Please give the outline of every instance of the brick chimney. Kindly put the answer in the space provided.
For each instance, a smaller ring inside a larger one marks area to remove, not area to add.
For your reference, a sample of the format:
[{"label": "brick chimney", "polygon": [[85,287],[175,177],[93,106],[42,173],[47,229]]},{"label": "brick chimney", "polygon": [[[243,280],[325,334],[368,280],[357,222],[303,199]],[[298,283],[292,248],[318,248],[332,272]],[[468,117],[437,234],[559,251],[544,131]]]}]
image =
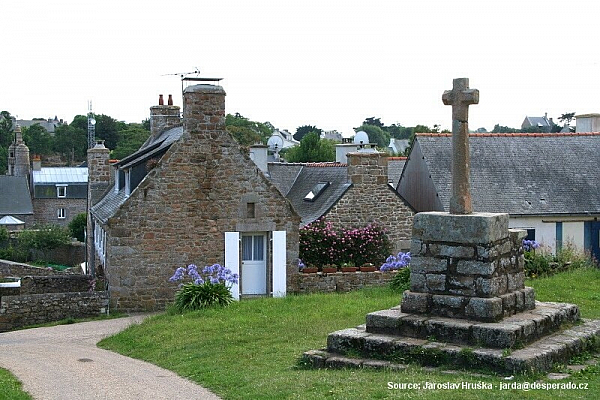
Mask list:
[{"label": "brick chimney", "polygon": [[169,95],[168,105],[165,105],[162,93],[159,97],[159,105],[150,107],[150,129],[152,138],[156,138],[164,131],[179,125],[181,123],[180,114],[180,107],[173,105],[172,95]]},{"label": "brick chimney", "polygon": [[88,166],[88,207],[91,208],[101,197],[104,192],[108,187],[111,175],[109,159],[110,150],[104,146],[104,141],[97,141],[97,144],[87,152]]},{"label": "brick chimney", "polygon": [[347,170],[348,178],[353,185],[369,186],[388,185],[388,154],[377,152],[359,152],[347,153],[348,166]]},{"label": "brick chimney", "polygon": [[24,142],[22,136],[21,127],[17,124],[14,131],[15,133],[15,142],[9,146],[8,169],[8,175],[25,177],[29,178],[30,168],[30,160],[29,149]]},{"label": "brick chimney", "polygon": [[190,135],[200,140],[204,140],[208,143],[212,143],[216,138],[217,131],[225,131],[225,92],[221,86],[202,84],[189,86],[184,90],[183,97],[183,108],[184,132],[189,132]]}]

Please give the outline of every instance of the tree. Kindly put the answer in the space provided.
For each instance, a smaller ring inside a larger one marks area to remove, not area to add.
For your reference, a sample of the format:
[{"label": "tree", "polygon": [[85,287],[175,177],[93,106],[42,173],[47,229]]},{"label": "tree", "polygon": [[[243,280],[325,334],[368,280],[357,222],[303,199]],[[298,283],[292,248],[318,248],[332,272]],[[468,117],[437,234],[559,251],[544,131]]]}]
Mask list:
[{"label": "tree", "polygon": [[[95,131],[95,138],[104,140],[105,147],[111,149],[115,149],[119,140],[119,132],[120,124],[113,118],[109,116],[103,114],[101,115],[96,115],[95,118],[96,122]],[[86,121],[86,131],[87,129],[87,119]]]},{"label": "tree", "polygon": [[86,213],[80,213],[74,217],[68,225],[70,232],[72,237],[76,238],[78,241],[83,242],[85,241],[85,231],[87,224],[87,217]]},{"label": "tree", "polygon": [[371,125],[376,126],[382,129],[386,128],[385,127],[380,118],[371,117],[367,117],[363,122],[363,125]]},{"label": "tree", "polygon": [[498,124],[496,124],[491,132],[492,133],[516,133],[522,131],[519,129],[512,128],[505,126],[501,126]]},{"label": "tree", "polygon": [[369,137],[369,141],[375,144],[379,147],[384,148],[388,148],[390,141],[390,137],[389,133],[383,130],[379,127],[374,125],[368,125],[364,124],[359,127],[353,129],[357,132],[362,131],[367,133]]},{"label": "tree", "polygon": [[45,128],[37,123],[31,126],[22,128],[23,139],[32,154],[43,155],[49,155],[53,153],[53,137],[49,134]]},{"label": "tree", "polygon": [[115,149],[112,151],[111,156],[116,159],[122,159],[137,151],[148,138],[150,135],[150,131],[143,128],[142,124],[132,124],[127,124],[126,129],[118,131],[120,139]]},{"label": "tree", "polygon": [[86,123],[86,130],[80,128],[75,125],[64,125],[58,126],[55,130],[53,149],[56,153],[60,154],[65,160],[70,160],[70,163],[72,163],[85,160],[87,155],[87,147],[88,143],[87,138],[87,121]]},{"label": "tree", "polygon": [[310,132],[304,136],[300,142],[300,145],[289,149],[285,154],[286,160],[290,162],[322,162],[335,161],[335,143],[329,140],[323,139],[320,138],[320,134],[316,132]]},{"label": "tree", "polygon": [[13,131],[13,123],[11,114],[7,111],[0,111],[0,147],[8,148],[13,141],[14,136]]},{"label": "tree", "polygon": [[275,128],[269,123],[261,123],[252,121],[238,113],[235,114],[227,114],[225,122],[226,124],[226,128],[238,142],[240,145],[247,146],[257,143],[266,143]]},{"label": "tree", "polygon": [[565,123],[570,124],[571,120],[574,118],[576,113],[574,112],[570,112],[572,113],[565,113],[561,115],[558,119],[562,122],[567,122]]},{"label": "tree", "polygon": [[317,126],[308,125],[304,125],[297,128],[296,132],[293,136],[294,140],[301,141],[305,135],[312,132],[316,132],[319,136],[322,132],[322,129],[315,127]]}]

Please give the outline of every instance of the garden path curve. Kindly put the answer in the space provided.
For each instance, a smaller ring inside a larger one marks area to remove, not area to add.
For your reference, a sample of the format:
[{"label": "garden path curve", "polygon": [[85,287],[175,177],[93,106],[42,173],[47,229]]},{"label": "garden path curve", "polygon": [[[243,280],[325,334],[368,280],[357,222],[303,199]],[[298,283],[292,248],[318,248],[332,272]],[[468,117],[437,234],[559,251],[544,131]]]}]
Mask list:
[{"label": "garden path curve", "polygon": [[102,338],[115,334],[132,324],[141,322],[147,315],[137,315],[130,317],[8,332],[0,333],[0,367],[10,370],[23,384],[23,389],[37,400],[117,399],[121,400],[136,399],[220,399],[215,394],[200,386],[169,371],[143,361],[129,358],[107,350],[99,349],[96,345]]}]

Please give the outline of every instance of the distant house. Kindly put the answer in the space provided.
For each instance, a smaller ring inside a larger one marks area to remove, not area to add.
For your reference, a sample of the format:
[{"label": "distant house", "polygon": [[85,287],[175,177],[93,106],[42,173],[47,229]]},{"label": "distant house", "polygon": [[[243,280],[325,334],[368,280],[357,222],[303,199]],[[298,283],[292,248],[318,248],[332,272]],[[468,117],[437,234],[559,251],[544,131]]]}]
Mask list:
[{"label": "distant house", "polygon": [[54,135],[56,127],[63,125],[64,123],[62,119],[58,119],[56,115],[54,118],[43,119],[23,120],[16,120],[17,124],[22,127],[30,127],[37,124],[44,128],[46,131],[52,135]]},{"label": "distant house", "polygon": [[9,230],[15,226],[20,225],[16,220],[21,221],[23,226],[30,226],[34,224],[34,212],[29,190],[28,181],[26,177],[14,176],[0,176],[0,219],[4,220],[3,225]]},{"label": "distant house", "polygon": [[583,132],[600,132],[600,114],[596,113],[590,114],[581,114],[575,116],[576,120],[576,133]]},{"label": "distant house", "polygon": [[111,168],[108,163],[108,150],[101,143],[88,151],[91,209],[88,224],[88,259],[91,267],[103,269],[108,282],[111,306],[124,311],[159,310],[172,301],[177,285],[167,281],[176,268],[194,263],[201,267],[218,263],[240,273],[240,283],[232,288],[235,298],[258,295],[285,296],[292,274],[297,274],[298,242],[300,218],[289,202],[250,158],[248,154],[225,129],[225,92],[221,86],[201,84],[187,87],[184,92],[183,121],[179,115],[179,106],[159,104],[150,108],[151,137],[140,149]]},{"label": "distant house", "polygon": [[403,155],[405,151],[409,146],[409,140],[407,139],[400,139],[390,138],[390,142],[388,146],[388,150],[394,154],[399,155]]},{"label": "distant house", "polygon": [[87,196],[87,167],[42,167],[40,158],[35,158],[31,164],[29,149],[23,141],[21,128],[19,124],[15,128],[15,141],[8,148],[8,177],[1,177],[6,190],[2,188],[2,193],[12,200],[21,212],[13,211],[0,212],[0,217],[10,215],[23,221],[26,228],[30,227],[35,224],[43,225],[50,224],[66,226],[77,214],[86,212]]},{"label": "distant house", "polygon": [[[510,215],[509,227],[527,230],[529,239],[535,239],[552,251],[568,243],[591,252],[600,260],[599,232],[600,226],[600,173],[600,133],[577,134],[573,133],[549,134],[470,134],[471,176],[471,186],[474,210],[481,212],[504,212]],[[451,192],[451,176],[452,138],[450,134],[418,134],[396,190],[418,211],[448,211]]]},{"label": "distant house", "polygon": [[520,128],[525,130],[525,129],[533,127],[539,128],[543,132],[550,132],[552,127],[553,123],[552,119],[547,117],[547,113],[542,117],[532,117],[526,116]]}]

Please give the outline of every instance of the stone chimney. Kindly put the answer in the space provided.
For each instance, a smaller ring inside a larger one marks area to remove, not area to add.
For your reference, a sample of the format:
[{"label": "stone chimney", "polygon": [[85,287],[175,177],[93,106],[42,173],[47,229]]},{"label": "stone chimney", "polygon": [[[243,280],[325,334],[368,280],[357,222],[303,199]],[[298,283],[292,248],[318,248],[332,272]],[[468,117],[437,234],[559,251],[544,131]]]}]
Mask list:
[{"label": "stone chimney", "polygon": [[169,95],[168,105],[165,105],[162,93],[159,97],[159,105],[150,107],[150,129],[152,138],[156,138],[164,131],[179,125],[181,123],[180,116],[180,107],[173,105],[172,95]]},{"label": "stone chimney", "polygon": [[264,173],[268,173],[268,145],[257,144],[250,146],[249,151],[250,158],[251,158],[260,170]]},{"label": "stone chimney", "polygon": [[41,160],[40,156],[37,156],[37,155],[33,157],[32,163],[32,167],[33,171],[41,171]]},{"label": "stone chimney", "polygon": [[88,210],[97,203],[106,189],[107,189],[111,179],[111,175],[109,159],[110,150],[104,146],[104,141],[97,141],[97,144],[87,152],[88,166]]},{"label": "stone chimney", "polygon": [[347,154],[348,164],[347,172],[349,179],[353,185],[365,187],[370,186],[388,185],[388,154],[377,152],[355,152]]},{"label": "stone chimney", "polygon": [[208,143],[212,143],[217,139],[216,135],[217,131],[225,131],[225,92],[221,86],[202,84],[189,86],[184,90],[183,97],[183,108],[184,132],[189,133],[193,138]]},{"label": "stone chimney", "polygon": [[29,177],[30,171],[30,162],[29,149],[23,141],[21,129],[20,125],[16,125],[15,130],[15,142],[9,146],[8,171],[8,175],[16,176]]}]

